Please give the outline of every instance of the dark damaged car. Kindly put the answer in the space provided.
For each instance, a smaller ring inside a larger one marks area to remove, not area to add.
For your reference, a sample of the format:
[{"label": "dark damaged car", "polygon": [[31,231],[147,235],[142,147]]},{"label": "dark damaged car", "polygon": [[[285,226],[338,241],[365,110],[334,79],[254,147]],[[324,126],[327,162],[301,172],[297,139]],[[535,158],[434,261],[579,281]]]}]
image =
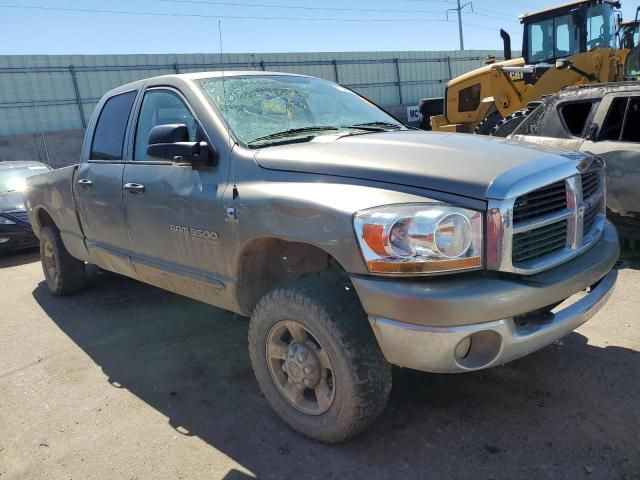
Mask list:
[{"label": "dark damaged car", "polygon": [[26,179],[31,176],[48,171],[49,167],[39,162],[23,161],[13,161],[9,162],[0,162],[0,253],[39,246],[39,239],[34,235],[25,207],[23,197]]},{"label": "dark damaged car", "polygon": [[640,240],[640,82],[625,82],[612,84],[595,84],[568,88],[548,98],[527,117],[514,132],[511,138],[518,141],[553,147],[563,150],[574,150],[598,155],[606,161],[606,195],[608,215],[618,227],[623,238],[635,241]]}]

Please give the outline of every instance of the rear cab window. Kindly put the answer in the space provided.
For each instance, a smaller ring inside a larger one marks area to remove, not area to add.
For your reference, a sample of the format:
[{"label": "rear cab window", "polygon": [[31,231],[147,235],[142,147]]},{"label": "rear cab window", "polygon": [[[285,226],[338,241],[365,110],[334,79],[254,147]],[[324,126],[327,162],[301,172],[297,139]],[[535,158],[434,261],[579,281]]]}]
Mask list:
[{"label": "rear cab window", "polygon": [[92,160],[122,160],[125,134],[128,121],[137,91],[131,91],[110,97],[103,106],[96,125],[93,137],[89,159]]}]

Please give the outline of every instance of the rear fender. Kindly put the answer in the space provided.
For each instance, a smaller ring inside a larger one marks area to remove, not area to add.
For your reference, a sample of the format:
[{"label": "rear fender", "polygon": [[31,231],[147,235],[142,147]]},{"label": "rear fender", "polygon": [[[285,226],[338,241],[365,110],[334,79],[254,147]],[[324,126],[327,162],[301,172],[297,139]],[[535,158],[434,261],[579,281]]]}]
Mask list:
[{"label": "rear fender", "polygon": [[77,165],[55,170],[29,178],[27,182],[27,189],[25,193],[25,203],[34,232],[38,237],[43,227],[53,224],[60,232],[64,245],[72,256],[79,259],[86,259],[88,254],[84,242],[84,237],[81,226],[76,213],[76,204],[74,192],[74,184]]}]

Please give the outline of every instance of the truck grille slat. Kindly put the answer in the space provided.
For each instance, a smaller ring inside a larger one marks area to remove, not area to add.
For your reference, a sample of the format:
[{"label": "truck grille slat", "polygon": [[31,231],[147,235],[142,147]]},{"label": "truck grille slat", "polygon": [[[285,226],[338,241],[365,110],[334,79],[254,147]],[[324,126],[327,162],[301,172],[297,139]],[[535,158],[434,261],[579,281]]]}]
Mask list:
[{"label": "truck grille slat", "polygon": [[550,214],[562,210],[566,207],[566,186],[564,181],[560,181],[517,198],[514,205],[513,218],[514,223],[521,222],[530,219]]},{"label": "truck grille slat", "polygon": [[598,171],[591,171],[583,174],[582,176],[583,194],[583,198],[587,199],[594,195],[599,190],[599,186]]},{"label": "truck grille slat", "polygon": [[512,258],[514,263],[519,263],[540,257],[565,247],[567,242],[567,220],[563,221],[514,235],[513,242]]},{"label": "truck grille slat", "polygon": [[588,233],[591,229],[594,226],[598,211],[600,210],[600,205],[596,204],[590,208],[585,212],[583,224],[583,229],[585,233]]}]

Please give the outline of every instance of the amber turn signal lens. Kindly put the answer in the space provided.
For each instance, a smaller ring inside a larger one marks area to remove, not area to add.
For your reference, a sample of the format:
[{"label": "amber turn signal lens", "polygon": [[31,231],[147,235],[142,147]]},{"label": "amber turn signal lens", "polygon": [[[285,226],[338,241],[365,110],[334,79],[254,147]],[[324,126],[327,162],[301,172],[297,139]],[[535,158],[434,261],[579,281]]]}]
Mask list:
[{"label": "amber turn signal lens", "polygon": [[481,260],[479,256],[477,257],[472,257],[456,259],[440,260],[435,260],[423,262],[399,262],[377,261],[373,260],[368,262],[370,272],[391,274],[396,273],[426,273],[442,271],[447,271],[464,270],[481,266]]},{"label": "amber turn signal lens", "polygon": [[383,240],[384,230],[384,226],[375,224],[364,224],[362,232],[363,239],[371,250],[377,254],[383,257],[389,255],[385,248]]}]

